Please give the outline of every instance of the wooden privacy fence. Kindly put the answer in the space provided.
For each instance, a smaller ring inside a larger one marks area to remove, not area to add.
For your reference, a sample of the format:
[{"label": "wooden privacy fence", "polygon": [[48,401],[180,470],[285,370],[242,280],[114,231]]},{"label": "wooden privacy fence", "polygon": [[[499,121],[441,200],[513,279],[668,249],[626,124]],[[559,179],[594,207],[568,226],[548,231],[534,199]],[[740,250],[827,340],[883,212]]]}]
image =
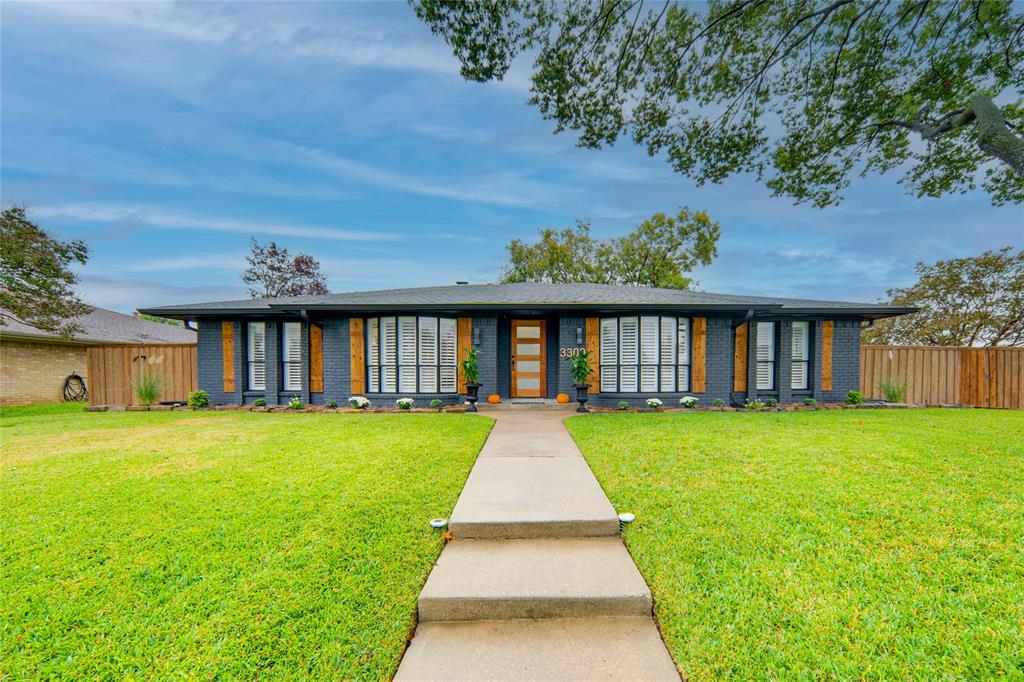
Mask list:
[{"label": "wooden privacy fence", "polygon": [[87,385],[90,403],[96,405],[132,405],[139,404],[132,387],[144,371],[157,374],[162,379],[163,389],[158,401],[187,401],[190,392],[197,390],[196,344],[154,344],[150,345],[115,345],[93,346],[87,348]]},{"label": "wooden privacy fence", "polygon": [[1024,348],[993,347],[985,348],[861,345],[861,391],[870,398],[882,399],[880,383],[890,379],[905,383],[907,387],[906,401],[910,403],[938,405],[942,404],[1000,408],[1024,408]]}]

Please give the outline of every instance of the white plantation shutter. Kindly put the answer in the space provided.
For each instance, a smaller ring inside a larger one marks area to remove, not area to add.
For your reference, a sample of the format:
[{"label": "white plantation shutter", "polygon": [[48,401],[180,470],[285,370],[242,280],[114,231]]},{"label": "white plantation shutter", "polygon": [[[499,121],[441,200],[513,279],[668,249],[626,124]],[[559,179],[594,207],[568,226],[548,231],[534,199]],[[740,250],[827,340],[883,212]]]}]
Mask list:
[{"label": "white plantation shutter", "polygon": [[662,391],[676,391],[676,385],[677,324],[674,317],[661,317],[660,322],[660,353],[659,358],[661,366],[660,371],[660,387]]},{"label": "white plantation shutter", "polygon": [[602,318],[600,324],[600,387],[603,392],[617,392],[618,356],[618,320],[614,318]]},{"label": "white plantation shutter", "polygon": [[756,377],[757,381],[756,385],[757,389],[770,390],[774,388],[774,371],[775,341],[774,337],[775,323],[771,322],[757,322],[757,343],[756,356],[757,360]]},{"label": "white plantation shutter", "polygon": [[685,391],[689,390],[689,365],[690,361],[689,344],[689,332],[690,320],[687,318],[678,318],[677,331],[677,352],[678,374],[677,391]]},{"label": "white plantation shutter", "polygon": [[419,363],[420,367],[419,392],[436,392],[438,388],[438,371],[436,366],[438,362],[438,319],[434,317],[419,317],[418,322],[419,340]]},{"label": "white plantation shutter", "polygon": [[368,352],[367,357],[368,370],[367,375],[367,392],[379,392],[380,366],[379,322],[378,318],[369,318],[366,323],[367,345]]},{"label": "white plantation shutter", "polygon": [[640,318],[640,390],[646,392],[658,392],[659,329],[659,318],[655,317],[645,316]]},{"label": "white plantation shutter", "polygon": [[302,369],[301,365],[302,357],[301,330],[301,323],[295,322],[285,322],[283,329],[284,389],[286,391],[302,391]]},{"label": "white plantation shutter", "polygon": [[397,389],[397,370],[395,366],[397,354],[397,336],[396,317],[380,318],[381,372],[381,391],[387,393],[394,393]]},{"label": "white plantation shutter", "polygon": [[624,317],[619,319],[620,390],[624,392],[635,392],[638,388],[637,368],[639,344],[639,323],[637,317]]},{"label": "white plantation shutter", "polygon": [[417,339],[416,335],[417,325],[416,317],[412,316],[398,317],[398,357],[399,371],[398,384],[400,393],[416,393],[417,357]]},{"label": "white plantation shutter", "polygon": [[447,318],[440,318],[439,323],[439,343],[440,373],[440,391],[446,393],[455,393],[457,389],[457,324],[455,319]]},{"label": "white plantation shutter", "polygon": [[808,385],[809,337],[809,322],[805,321],[792,322],[792,350],[791,389],[806,389]]},{"label": "white plantation shutter", "polygon": [[248,347],[248,388],[254,390],[265,390],[266,384],[266,368],[265,364],[266,354],[266,326],[264,322],[249,322],[247,327]]}]

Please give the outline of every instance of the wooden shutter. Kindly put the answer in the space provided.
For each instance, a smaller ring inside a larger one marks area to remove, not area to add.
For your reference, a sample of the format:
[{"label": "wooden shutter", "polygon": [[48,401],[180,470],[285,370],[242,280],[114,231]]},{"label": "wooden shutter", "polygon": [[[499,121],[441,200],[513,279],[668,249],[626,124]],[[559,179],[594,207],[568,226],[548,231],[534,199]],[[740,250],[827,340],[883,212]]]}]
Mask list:
[{"label": "wooden shutter", "polygon": [[458,373],[459,393],[466,393],[466,381],[461,362],[467,359],[469,351],[472,347],[472,318],[464,317],[460,317],[457,321]]},{"label": "wooden shutter", "polygon": [[600,383],[604,390],[611,392],[617,391],[618,383],[618,323],[617,318],[603,318],[600,322],[600,358],[601,370]]},{"label": "wooden shutter", "polygon": [[748,337],[749,323],[743,323],[735,329],[734,352],[734,392],[747,392]]},{"label": "wooden shutter", "polygon": [[309,327],[309,354],[310,376],[309,383],[311,392],[323,392],[323,332],[322,327],[318,324],[311,324]]},{"label": "wooden shutter", "polygon": [[694,317],[692,321],[692,349],[691,372],[691,392],[698,393],[705,393],[706,387],[706,317]]},{"label": "wooden shutter", "polygon": [[364,359],[364,318],[349,318],[350,346],[350,384],[351,392],[355,395],[360,395],[366,392],[366,367]]},{"label": "wooden shutter", "polygon": [[832,391],[832,359],[833,337],[833,321],[822,321],[822,364],[821,391]]},{"label": "wooden shutter", "polygon": [[590,392],[595,394],[600,392],[600,361],[599,318],[586,318],[585,323],[585,346],[588,353],[590,367],[592,370],[589,380],[591,384]]},{"label": "wooden shutter", "polygon": [[235,389],[234,346],[234,323],[230,321],[222,321],[222,357],[223,391],[227,393],[233,393]]}]

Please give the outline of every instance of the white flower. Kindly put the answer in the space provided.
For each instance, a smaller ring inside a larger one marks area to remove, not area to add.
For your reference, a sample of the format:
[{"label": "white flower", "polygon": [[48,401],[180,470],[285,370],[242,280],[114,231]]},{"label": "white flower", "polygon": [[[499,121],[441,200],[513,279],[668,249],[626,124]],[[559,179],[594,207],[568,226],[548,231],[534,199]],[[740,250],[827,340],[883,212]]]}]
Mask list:
[{"label": "white flower", "polygon": [[348,399],[349,404],[353,407],[357,409],[365,409],[369,407],[371,403],[366,397],[360,396],[353,396]]},{"label": "white flower", "polygon": [[679,403],[685,407],[693,407],[699,402],[699,398],[692,396],[685,396],[679,399]]},{"label": "white flower", "polygon": [[651,408],[655,408],[659,407],[663,404],[661,400],[657,398],[647,398],[646,401],[647,406]]},{"label": "white flower", "polygon": [[414,399],[410,398],[400,398],[395,401],[396,402],[396,406],[402,409],[407,409],[411,408],[414,403]]}]

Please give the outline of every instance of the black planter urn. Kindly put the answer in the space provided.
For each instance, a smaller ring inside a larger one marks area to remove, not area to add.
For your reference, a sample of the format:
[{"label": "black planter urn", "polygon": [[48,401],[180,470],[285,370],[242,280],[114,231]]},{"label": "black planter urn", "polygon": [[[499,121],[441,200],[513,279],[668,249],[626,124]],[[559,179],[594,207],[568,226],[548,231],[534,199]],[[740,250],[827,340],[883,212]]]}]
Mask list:
[{"label": "black planter urn", "polygon": [[588,390],[591,384],[580,384],[575,385],[577,395],[576,399],[579,404],[579,406],[576,411],[580,413],[586,413],[590,411],[586,408],[586,403],[588,400]]},{"label": "black planter urn", "polygon": [[481,384],[477,383],[466,383],[467,397],[467,401],[469,404],[466,411],[469,412],[478,412],[476,405],[478,398],[478,391]]}]

